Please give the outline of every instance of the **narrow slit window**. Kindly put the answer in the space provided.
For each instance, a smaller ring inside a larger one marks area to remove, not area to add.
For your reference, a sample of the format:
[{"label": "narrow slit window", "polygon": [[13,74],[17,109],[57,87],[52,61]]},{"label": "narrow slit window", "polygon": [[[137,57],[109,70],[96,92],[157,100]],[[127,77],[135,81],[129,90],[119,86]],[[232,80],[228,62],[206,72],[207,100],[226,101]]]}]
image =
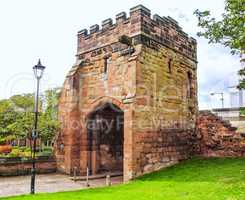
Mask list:
[{"label": "narrow slit window", "polygon": [[107,74],[108,72],[108,58],[104,58],[104,74]]},{"label": "narrow slit window", "polygon": [[172,73],[172,59],[169,59],[168,62],[168,72],[171,73]]},{"label": "narrow slit window", "polygon": [[192,87],[192,76],[191,72],[188,72],[187,77],[188,75],[187,89],[187,96],[188,98],[192,98],[193,94]]}]

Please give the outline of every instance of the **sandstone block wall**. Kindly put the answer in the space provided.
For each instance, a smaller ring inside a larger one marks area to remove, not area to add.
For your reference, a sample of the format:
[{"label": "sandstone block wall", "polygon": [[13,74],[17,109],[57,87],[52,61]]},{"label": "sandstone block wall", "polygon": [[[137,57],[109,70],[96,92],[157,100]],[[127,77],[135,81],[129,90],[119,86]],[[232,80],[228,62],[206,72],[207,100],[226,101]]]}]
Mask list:
[{"label": "sandstone block wall", "polygon": [[[115,105],[123,112],[124,122],[123,167],[124,179],[128,180],[135,177],[176,163],[180,160],[188,158],[195,150],[195,142],[197,111],[197,93],[196,70],[197,66],[196,55],[196,40],[184,33],[176,21],[170,17],[151,16],[151,11],[143,6],[139,5],[131,9],[129,18],[123,11],[116,16],[116,23],[113,24],[111,19],[104,20],[100,29],[98,25],[91,26],[89,32],[85,29],[78,32],[77,58],[76,62],[68,74],[65,80],[59,103],[59,118],[62,123],[61,131],[57,138],[56,147],[57,164],[59,170],[69,174],[73,173],[74,168],[81,174],[85,174],[91,154],[93,163],[92,172],[97,173],[98,150],[96,146],[89,148],[88,132],[86,126],[91,114],[107,103]],[[128,42],[122,42],[121,38],[126,36]]]},{"label": "sandstone block wall", "polygon": [[[186,159],[192,155],[195,150],[195,135],[197,112],[197,93],[196,70],[196,62],[189,58],[162,45],[158,44],[154,48],[144,45],[141,50],[137,67],[137,75],[135,117],[136,122],[134,140],[136,145],[135,149],[136,167],[137,175],[146,173],[176,163],[182,159]],[[191,74],[191,84],[189,79]]]}]

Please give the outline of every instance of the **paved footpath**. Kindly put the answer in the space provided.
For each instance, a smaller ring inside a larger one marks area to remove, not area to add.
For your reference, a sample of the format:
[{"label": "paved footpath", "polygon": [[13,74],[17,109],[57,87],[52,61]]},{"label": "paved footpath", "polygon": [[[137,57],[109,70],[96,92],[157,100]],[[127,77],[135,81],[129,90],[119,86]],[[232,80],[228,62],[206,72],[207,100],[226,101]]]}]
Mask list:
[{"label": "paved footpath", "polygon": [[[64,191],[77,190],[87,188],[86,186],[86,182],[84,181],[79,181],[73,182],[75,181],[70,180],[70,177],[65,175],[59,174],[46,174],[44,175],[37,175],[36,188],[36,192],[38,193],[55,192]],[[0,177],[0,197],[12,196],[24,194],[28,194],[30,191],[30,176],[19,176],[15,177]],[[105,177],[104,179],[90,180],[90,183],[89,181],[91,187],[98,187],[105,186]],[[113,184],[117,184],[122,183],[122,177],[113,177],[115,178],[111,178],[112,185]]]}]

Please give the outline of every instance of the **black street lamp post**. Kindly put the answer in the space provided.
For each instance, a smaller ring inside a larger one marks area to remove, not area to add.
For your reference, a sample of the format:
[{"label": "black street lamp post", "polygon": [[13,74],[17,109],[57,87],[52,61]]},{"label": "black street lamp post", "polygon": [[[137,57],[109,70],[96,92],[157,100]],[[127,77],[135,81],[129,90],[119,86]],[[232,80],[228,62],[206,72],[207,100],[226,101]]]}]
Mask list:
[{"label": "black street lamp post", "polygon": [[46,67],[42,65],[40,60],[39,58],[38,64],[33,67],[34,74],[37,81],[36,91],[35,98],[35,103],[34,112],[35,116],[34,121],[34,127],[32,133],[32,146],[31,144],[32,150],[32,155],[31,153],[32,161],[31,180],[31,194],[35,194],[35,185],[36,167],[36,146],[38,134],[37,127],[38,129],[38,112],[39,94],[39,86],[40,80],[42,77],[45,68]]}]

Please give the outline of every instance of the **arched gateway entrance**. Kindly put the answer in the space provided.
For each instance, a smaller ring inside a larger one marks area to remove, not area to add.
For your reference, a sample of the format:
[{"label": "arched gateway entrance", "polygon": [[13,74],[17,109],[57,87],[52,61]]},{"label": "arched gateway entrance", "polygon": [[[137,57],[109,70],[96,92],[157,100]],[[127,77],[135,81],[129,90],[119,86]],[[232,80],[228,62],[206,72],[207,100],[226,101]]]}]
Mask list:
[{"label": "arched gateway entrance", "polygon": [[88,167],[90,175],[109,172],[123,172],[123,161],[124,127],[124,113],[119,107],[114,104],[110,103],[105,103],[101,106],[100,106],[90,113],[87,119],[87,142],[88,152]]}]

